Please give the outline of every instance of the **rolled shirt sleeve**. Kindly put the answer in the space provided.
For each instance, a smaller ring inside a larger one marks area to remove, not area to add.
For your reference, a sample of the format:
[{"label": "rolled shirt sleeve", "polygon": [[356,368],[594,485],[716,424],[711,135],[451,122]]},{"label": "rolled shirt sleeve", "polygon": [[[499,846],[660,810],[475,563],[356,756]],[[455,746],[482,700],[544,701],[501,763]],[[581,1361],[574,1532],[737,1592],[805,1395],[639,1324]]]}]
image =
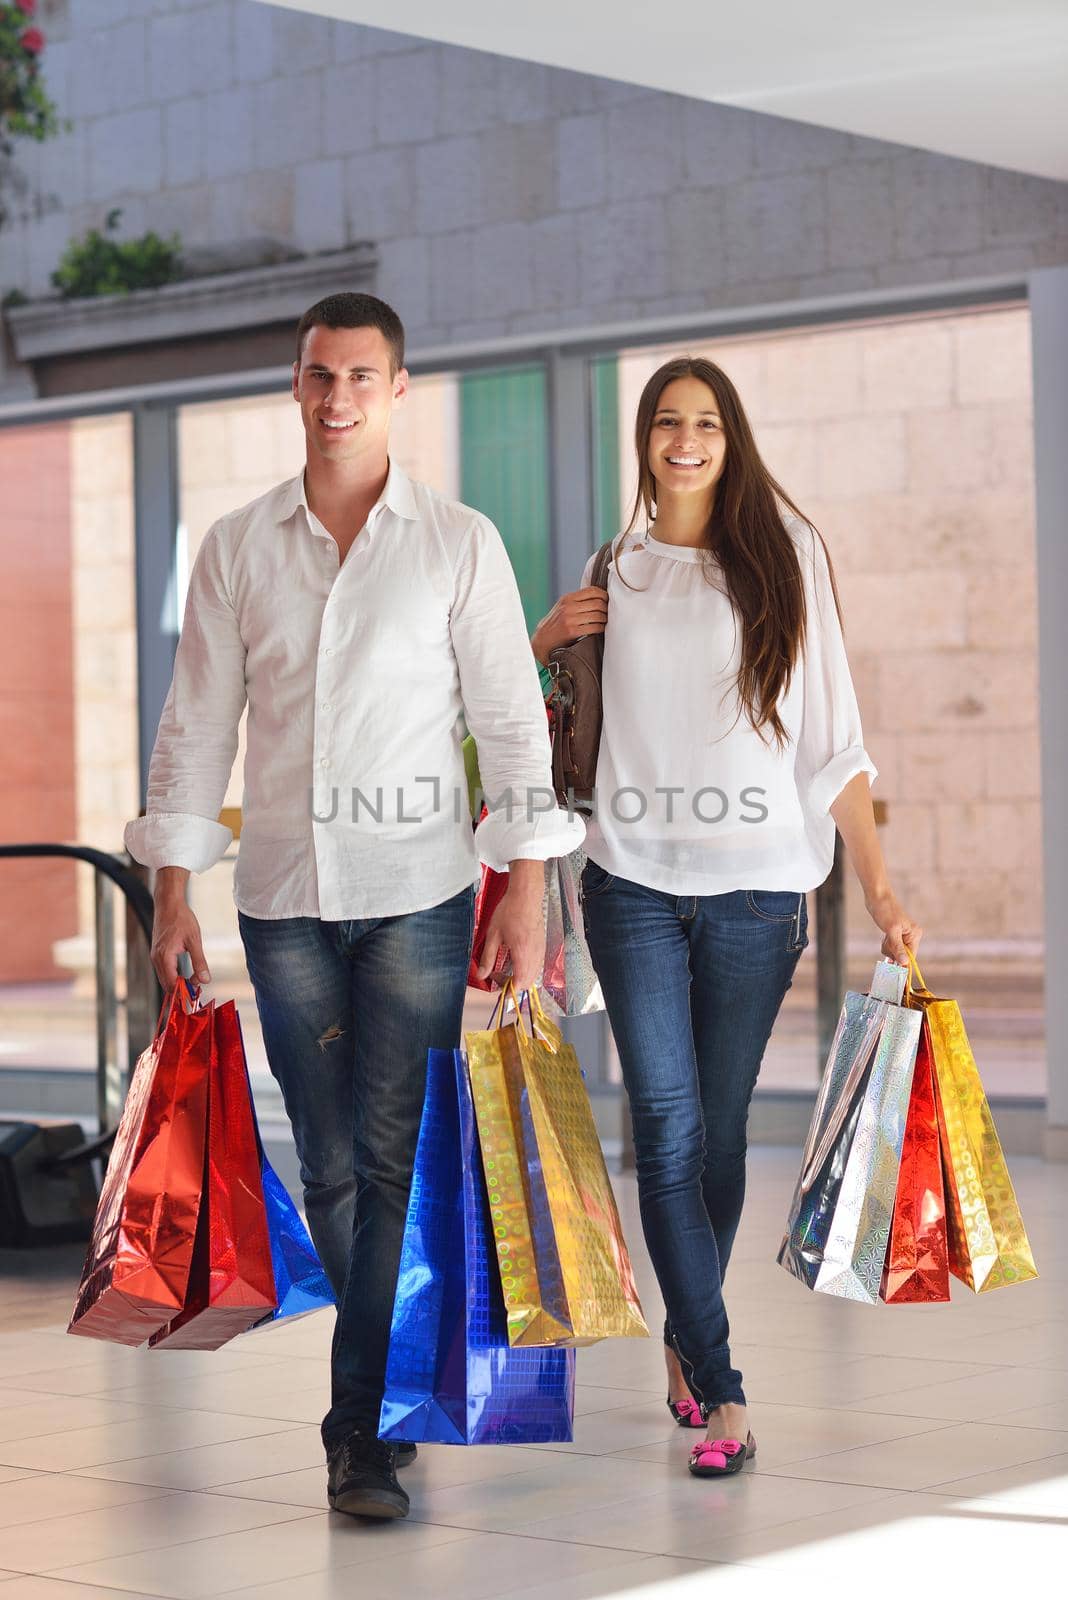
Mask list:
[{"label": "rolled shirt sleeve", "polygon": [[514,859],[546,860],[571,853],[583,843],[585,823],[558,807],[552,783],[550,747],[545,707],[536,664],[529,645],[518,588],[499,532],[487,518],[475,516],[457,564],[450,626],[466,720],[477,746],[480,772],[488,813],[475,831],[475,845],[482,863],[503,872]]},{"label": "rolled shirt sleeve", "polygon": [[873,783],[878,771],[865,749],[859,708],[848,662],[842,628],[835,602],[828,559],[822,542],[811,527],[800,530],[799,551],[806,592],[807,624],[801,670],[803,674],[803,713],[797,748],[796,781],[805,812],[812,818],[825,817],[848,782],[859,773],[866,772]]},{"label": "rolled shirt sleeve", "polygon": [[177,649],[172,682],[160,721],[150,765],[145,817],[128,823],[124,836],[125,847],[136,860],[150,867],[178,866],[202,873],[221,859],[234,836],[218,820],[238,746],[238,729],[246,698],[245,673],[246,651],[229,589],[226,553],[217,524],[206,536],[191,573],[182,630]]}]

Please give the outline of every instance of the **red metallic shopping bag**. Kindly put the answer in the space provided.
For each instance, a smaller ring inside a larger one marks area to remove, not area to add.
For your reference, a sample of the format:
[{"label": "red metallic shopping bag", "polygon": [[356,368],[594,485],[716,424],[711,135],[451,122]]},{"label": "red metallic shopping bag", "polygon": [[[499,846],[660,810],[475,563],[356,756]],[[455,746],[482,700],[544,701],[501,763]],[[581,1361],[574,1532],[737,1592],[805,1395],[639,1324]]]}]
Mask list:
[{"label": "red metallic shopping bag", "polygon": [[467,981],[468,986],[483,991],[497,990],[510,969],[508,952],[502,947],[489,978],[479,977],[478,965],[482,958],[490,920],[503,898],[509,883],[509,875],[483,865],[481,879],[476,893],[473,943]]},{"label": "red metallic shopping bag", "polygon": [[274,1272],[264,1199],[256,1125],[243,1044],[235,1004],[231,1001],[219,1006],[210,1003],[211,1039],[207,1123],[208,1130],[204,1184],[188,1289],[182,1311],[149,1340],[153,1347],[214,1350],[277,1309]]},{"label": "red metallic shopping bag", "polygon": [[204,1175],[211,1014],[193,1008],[184,982],[166,997],[156,1036],[135,1067],[105,1177],[79,1289],[68,1332],[136,1347],[166,1323],[185,1302]]},{"label": "red metallic shopping bag", "polygon": [[926,1021],[921,1031],[907,1115],[890,1236],[879,1296],[887,1303],[941,1302],[950,1300],[946,1204],[930,1036]]}]

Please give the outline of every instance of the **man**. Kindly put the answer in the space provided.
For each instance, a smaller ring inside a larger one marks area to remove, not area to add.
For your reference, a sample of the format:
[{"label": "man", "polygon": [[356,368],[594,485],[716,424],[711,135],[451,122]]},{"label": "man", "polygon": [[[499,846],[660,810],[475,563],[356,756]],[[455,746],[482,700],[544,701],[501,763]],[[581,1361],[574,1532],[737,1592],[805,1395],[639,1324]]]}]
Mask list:
[{"label": "man", "polygon": [[[232,836],[217,820],[236,752],[239,720],[248,701],[243,824],[235,881],[240,927],[270,1063],[293,1125],[310,1228],[339,1301],[332,1357],[332,1404],[323,1424],[330,1506],[354,1515],[403,1517],[409,1502],[394,1473],[398,1450],[376,1438],[392,1309],[429,1047],[453,1048],[460,1036],[478,859],[510,872],[509,887],[487,938],[482,970],[507,946],[519,984],[533,983],[544,959],[543,861],[581,843],[582,826],[554,807],[545,714],[514,578],[498,533],[486,518],[408,479],[389,455],[390,423],[408,390],[402,323],[390,307],[371,295],[337,294],[310,308],[299,324],[292,386],[307,437],[304,472],[212,526],[194,565],[175,670],[151,762],[146,816],[126,828],[127,849],[156,872],[153,961],[165,988],[175,983],[178,956],[188,951],[198,981],[211,981],[198,925],[185,899],[188,876],[219,861]],[[461,748],[462,716],[476,738],[490,813],[472,837]]]}]

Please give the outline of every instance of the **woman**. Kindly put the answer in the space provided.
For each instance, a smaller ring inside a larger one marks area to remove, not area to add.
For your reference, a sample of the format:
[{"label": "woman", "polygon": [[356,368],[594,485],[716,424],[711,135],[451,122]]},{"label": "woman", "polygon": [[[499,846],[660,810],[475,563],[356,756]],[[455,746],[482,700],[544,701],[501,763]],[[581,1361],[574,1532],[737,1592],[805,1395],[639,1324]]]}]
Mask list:
[{"label": "woman", "polygon": [[665,1302],[669,1407],[681,1426],[709,1425],[689,1464],[699,1477],[737,1472],[755,1452],[740,1373],[732,1365],[722,1283],[744,1200],[747,1111],[766,1044],[807,938],[806,893],[827,878],[838,828],[887,954],[903,962],[922,936],[891,890],[877,837],[869,788],[876,771],[866,752],[844,646],[836,586],[826,545],[763,465],[739,396],[725,372],[702,358],[679,358],[660,367],[641,393],[636,426],[639,487],[629,528],[615,540],[607,590],[584,586],[560,599],[533,635],[534,654],[543,664],[554,647],[585,633],[604,632],[603,723],[597,770],[597,812],[589,827],[583,896],[588,938],[617,1045],[631,1106],[643,1231]]}]

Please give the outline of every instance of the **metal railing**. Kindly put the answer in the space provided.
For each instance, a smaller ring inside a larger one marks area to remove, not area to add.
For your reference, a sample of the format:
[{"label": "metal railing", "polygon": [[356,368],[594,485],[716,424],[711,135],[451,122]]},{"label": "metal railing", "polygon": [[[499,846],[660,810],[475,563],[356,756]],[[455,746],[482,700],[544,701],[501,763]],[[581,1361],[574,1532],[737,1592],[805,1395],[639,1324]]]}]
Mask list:
[{"label": "metal railing", "polygon": [[[118,1125],[129,1077],[138,1058],[151,1041],[163,998],[150,958],[153,929],[153,901],[145,869],[127,859],[92,847],[51,843],[0,844],[0,859],[51,857],[86,862],[94,871],[94,948],[96,1031],[96,1104],[99,1135],[92,1148],[96,1151],[106,1144]],[[115,891],[122,893],[125,908],[126,996],[120,999],[117,985]],[[125,1007],[126,1061],[121,1063],[119,1052],[119,1007]]]}]

